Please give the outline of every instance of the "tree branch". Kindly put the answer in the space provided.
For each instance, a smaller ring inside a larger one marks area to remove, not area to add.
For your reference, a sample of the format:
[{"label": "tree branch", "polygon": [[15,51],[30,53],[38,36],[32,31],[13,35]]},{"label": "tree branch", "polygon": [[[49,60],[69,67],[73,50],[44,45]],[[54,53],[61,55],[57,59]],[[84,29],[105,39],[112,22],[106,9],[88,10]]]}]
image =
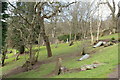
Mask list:
[{"label": "tree branch", "polygon": [[107,4],[111,11],[111,12],[115,12],[114,11],[112,7],[108,1],[107,0]]},{"label": "tree branch", "polygon": [[[23,17],[20,13],[18,13],[20,17],[24,20],[30,25],[32,24],[30,23],[29,22],[27,19],[28,18]],[[9,2],[8,2],[14,9],[18,10],[14,5]]]},{"label": "tree branch", "polygon": [[114,0],[113,1],[113,7],[115,13],[115,9],[116,9]]},{"label": "tree branch", "polygon": [[48,19],[56,15],[58,13],[56,12],[61,12],[62,10],[62,8],[67,7],[72,4],[77,2],[73,2],[71,3],[70,3],[66,5],[60,5],[57,7],[56,8],[56,9],[51,15],[47,16],[47,14],[43,15],[42,18],[47,18]]},{"label": "tree branch", "polygon": [[108,0],[105,0],[108,2],[103,2],[99,3],[99,5],[102,4],[107,4],[113,14],[115,11],[115,4],[114,0],[112,0],[113,4],[113,7],[111,6]]}]

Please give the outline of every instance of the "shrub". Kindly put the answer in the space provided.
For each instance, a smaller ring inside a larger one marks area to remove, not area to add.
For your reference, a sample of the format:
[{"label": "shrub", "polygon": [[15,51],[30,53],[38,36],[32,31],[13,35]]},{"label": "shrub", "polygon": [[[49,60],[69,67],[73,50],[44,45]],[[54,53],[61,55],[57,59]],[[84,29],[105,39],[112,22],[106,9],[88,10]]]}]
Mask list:
[{"label": "shrub", "polygon": [[114,36],[113,38],[112,36],[111,40],[115,40]]},{"label": "shrub", "polygon": [[[62,35],[58,37],[58,40],[62,41],[62,39],[65,43],[66,42],[68,38],[68,41],[70,39],[70,35]],[[72,34],[71,39],[72,41],[74,38],[74,34]]]},{"label": "shrub", "polygon": [[119,43],[120,42],[120,38],[118,38]]}]

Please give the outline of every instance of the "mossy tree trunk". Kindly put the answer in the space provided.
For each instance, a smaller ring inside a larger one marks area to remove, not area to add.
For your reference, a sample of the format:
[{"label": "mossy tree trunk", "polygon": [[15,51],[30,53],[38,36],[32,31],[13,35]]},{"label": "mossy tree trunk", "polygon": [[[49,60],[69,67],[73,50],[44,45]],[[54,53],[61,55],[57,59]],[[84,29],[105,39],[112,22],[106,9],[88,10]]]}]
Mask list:
[{"label": "mossy tree trunk", "polygon": [[23,54],[25,50],[25,46],[23,45],[21,45],[20,48],[20,54]]},{"label": "mossy tree trunk", "polygon": [[44,19],[41,18],[41,24],[40,22],[41,30],[42,34],[41,32],[43,38],[46,45],[46,46],[48,57],[52,57],[52,53],[49,40],[47,35],[46,35],[44,23]]},{"label": "mossy tree trunk", "polygon": [[7,47],[5,47],[2,53],[2,60],[1,58],[2,62],[1,65],[4,66],[5,64],[5,60],[7,51]]}]

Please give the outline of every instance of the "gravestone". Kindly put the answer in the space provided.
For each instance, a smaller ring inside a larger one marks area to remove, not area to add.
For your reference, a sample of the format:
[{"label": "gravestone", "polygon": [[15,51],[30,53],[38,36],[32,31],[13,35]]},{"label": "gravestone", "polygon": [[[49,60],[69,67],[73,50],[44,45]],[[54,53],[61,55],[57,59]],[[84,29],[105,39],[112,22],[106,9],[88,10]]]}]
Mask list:
[{"label": "gravestone", "polygon": [[66,43],[70,42],[68,40],[68,39],[68,37]]}]

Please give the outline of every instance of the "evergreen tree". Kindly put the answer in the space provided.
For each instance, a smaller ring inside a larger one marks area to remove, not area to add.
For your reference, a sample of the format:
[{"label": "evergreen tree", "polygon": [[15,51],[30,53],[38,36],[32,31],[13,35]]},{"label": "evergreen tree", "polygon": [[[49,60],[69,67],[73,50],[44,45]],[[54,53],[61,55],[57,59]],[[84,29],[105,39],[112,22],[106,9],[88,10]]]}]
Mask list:
[{"label": "evergreen tree", "polygon": [[7,23],[5,21],[7,17],[8,19],[9,15],[4,12],[7,10],[7,6],[8,6],[7,2],[2,2],[2,13],[1,14],[2,18],[2,22],[1,20],[2,24],[2,46],[5,46],[5,40],[7,36],[6,37],[7,27]]},{"label": "evergreen tree", "polygon": [[9,17],[8,13],[7,15],[5,11],[7,10],[7,6],[8,6],[7,2],[3,2],[1,3],[2,5],[2,9],[1,14],[0,14],[2,18],[1,17],[2,29],[0,30],[2,33],[2,38],[1,36],[2,39],[1,40],[2,44],[1,42],[2,50],[2,66],[4,66],[4,63],[6,55],[7,50],[7,46],[4,45],[6,45],[5,40],[7,36],[6,37],[7,28],[7,24],[5,20],[7,20],[5,19]]}]

